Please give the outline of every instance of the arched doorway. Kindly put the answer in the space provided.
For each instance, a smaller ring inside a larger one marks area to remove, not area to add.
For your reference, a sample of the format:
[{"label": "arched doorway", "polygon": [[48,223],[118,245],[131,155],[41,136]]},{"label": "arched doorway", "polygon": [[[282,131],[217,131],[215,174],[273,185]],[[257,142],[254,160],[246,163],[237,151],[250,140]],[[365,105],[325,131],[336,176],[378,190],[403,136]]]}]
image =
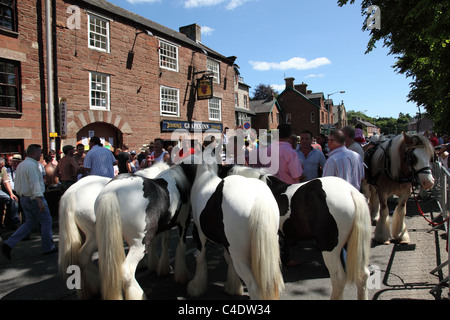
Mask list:
[{"label": "arched doorway", "polygon": [[122,133],[114,126],[110,124],[103,122],[96,122],[87,125],[78,131],[77,136],[77,142],[82,142],[85,146],[88,145],[89,138],[92,136],[97,136],[102,140],[104,145],[112,150],[118,147],[121,147],[123,143],[122,137]]}]

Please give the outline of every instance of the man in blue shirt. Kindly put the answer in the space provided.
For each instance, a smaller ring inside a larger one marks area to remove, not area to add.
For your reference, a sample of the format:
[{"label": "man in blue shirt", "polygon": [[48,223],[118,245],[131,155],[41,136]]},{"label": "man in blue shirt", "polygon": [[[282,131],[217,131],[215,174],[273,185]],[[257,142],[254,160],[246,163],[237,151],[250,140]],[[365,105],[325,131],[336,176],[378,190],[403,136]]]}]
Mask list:
[{"label": "man in blue shirt", "polygon": [[103,147],[98,137],[92,136],[89,143],[90,149],[86,155],[83,163],[84,169],[87,175],[97,175],[112,178],[114,178],[114,165],[118,163],[112,152],[106,148]]},{"label": "man in blue shirt", "polygon": [[296,150],[299,159],[302,165],[303,169],[303,173],[301,181],[308,181],[317,178],[321,176],[322,169],[326,161],[324,154],[319,150],[313,147],[312,146],[312,132],[308,130],[305,130],[300,133],[300,146],[298,150]]}]

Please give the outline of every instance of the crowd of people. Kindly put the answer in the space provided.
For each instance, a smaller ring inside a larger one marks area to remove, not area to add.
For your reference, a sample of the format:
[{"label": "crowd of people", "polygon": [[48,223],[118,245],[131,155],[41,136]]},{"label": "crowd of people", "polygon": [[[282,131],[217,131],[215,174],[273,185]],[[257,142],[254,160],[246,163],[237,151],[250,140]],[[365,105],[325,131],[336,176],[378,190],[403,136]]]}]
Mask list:
[{"label": "crowd of people", "polygon": [[449,169],[448,163],[448,159],[450,152],[450,136],[447,134],[440,136],[435,132],[426,131],[424,136],[427,136],[435,149],[436,156],[440,161],[445,168]]},{"label": "crowd of people", "polygon": [[[4,208],[0,221],[5,227],[15,231],[13,235],[2,244],[2,252],[9,260],[11,250],[17,242],[28,236],[32,228],[37,222],[41,223],[42,249],[44,253],[56,252],[51,235],[52,216],[57,217],[58,205],[61,195],[73,184],[86,175],[98,175],[112,178],[118,174],[135,172],[147,168],[155,163],[163,161],[171,165],[179,162],[189,156],[208,152],[208,156],[215,157],[225,165],[237,164],[258,167],[269,167],[271,163],[261,163],[259,155],[262,148],[270,158],[275,147],[279,158],[271,160],[278,162],[277,170],[274,174],[281,180],[289,184],[309,181],[318,177],[335,176],[342,178],[359,190],[364,176],[364,152],[362,146],[366,141],[362,128],[358,125],[354,127],[348,126],[325,135],[321,133],[314,137],[312,132],[308,130],[301,131],[298,136],[293,134],[290,124],[280,124],[277,131],[278,139],[272,139],[270,135],[259,141],[254,134],[246,137],[229,134],[227,127],[218,139],[212,135],[208,135],[202,142],[180,138],[175,145],[164,148],[164,140],[160,138],[142,146],[139,153],[125,145],[112,151],[102,147],[101,140],[95,136],[91,137],[89,144],[89,152],[85,153],[85,147],[82,143],[75,146],[67,145],[62,148],[63,157],[57,162],[56,152],[52,151],[42,159],[42,147],[33,144],[28,147],[25,160],[20,154],[11,155],[5,159],[0,157],[0,183],[3,187],[0,191],[0,205]],[[427,132],[430,141],[435,146],[436,154],[447,169],[450,144],[449,135],[438,136],[433,132]]]}]

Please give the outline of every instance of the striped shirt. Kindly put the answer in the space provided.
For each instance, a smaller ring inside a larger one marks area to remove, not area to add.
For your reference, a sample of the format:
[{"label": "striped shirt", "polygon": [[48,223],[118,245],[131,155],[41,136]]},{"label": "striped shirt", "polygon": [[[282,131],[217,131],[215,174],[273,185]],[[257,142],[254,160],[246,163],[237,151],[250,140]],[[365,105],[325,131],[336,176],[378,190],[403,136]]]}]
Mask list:
[{"label": "striped shirt", "polygon": [[332,150],[329,154],[329,157],[326,162],[323,169],[323,176],[334,176],[339,177],[345,180],[351,184],[360,191],[361,181],[364,177],[364,168],[362,160],[358,153],[355,152],[348,149],[344,146]]},{"label": "striped shirt", "polygon": [[96,145],[86,154],[84,159],[83,166],[90,169],[89,171],[89,175],[97,175],[112,178],[114,178],[114,164],[116,160],[111,151],[106,148]]}]

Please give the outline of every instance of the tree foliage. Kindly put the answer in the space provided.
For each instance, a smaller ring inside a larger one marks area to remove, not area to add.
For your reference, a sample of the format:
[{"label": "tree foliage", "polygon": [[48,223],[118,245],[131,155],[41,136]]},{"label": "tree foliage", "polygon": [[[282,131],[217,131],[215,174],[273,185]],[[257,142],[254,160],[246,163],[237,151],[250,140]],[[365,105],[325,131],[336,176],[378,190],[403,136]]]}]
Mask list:
[{"label": "tree foliage", "polygon": [[[389,53],[396,56],[397,61],[393,67],[398,73],[403,74],[412,79],[410,86],[411,90],[408,96],[409,100],[417,103],[418,107],[424,107],[427,114],[435,123],[435,130],[444,133],[450,133],[450,1],[434,0],[362,0],[361,7],[361,12],[364,19],[362,29],[370,32],[370,39],[368,43],[366,53],[370,52],[375,48],[378,41],[383,41],[383,45],[389,48]],[[370,30],[366,23],[368,16],[367,10],[372,4],[380,7],[381,21],[381,29],[374,28]],[[338,0],[338,5],[354,4],[355,0]]]},{"label": "tree foliage", "polygon": [[264,100],[270,98],[274,95],[278,95],[278,93],[269,85],[259,84],[254,90],[252,100]]},{"label": "tree foliage", "polygon": [[408,125],[413,118],[408,114],[399,113],[398,118],[385,117],[373,118],[367,115],[360,111],[350,110],[346,112],[348,121],[354,117],[357,117],[364,121],[370,122],[380,128],[380,133],[389,134],[399,134],[403,132],[408,132]]}]

